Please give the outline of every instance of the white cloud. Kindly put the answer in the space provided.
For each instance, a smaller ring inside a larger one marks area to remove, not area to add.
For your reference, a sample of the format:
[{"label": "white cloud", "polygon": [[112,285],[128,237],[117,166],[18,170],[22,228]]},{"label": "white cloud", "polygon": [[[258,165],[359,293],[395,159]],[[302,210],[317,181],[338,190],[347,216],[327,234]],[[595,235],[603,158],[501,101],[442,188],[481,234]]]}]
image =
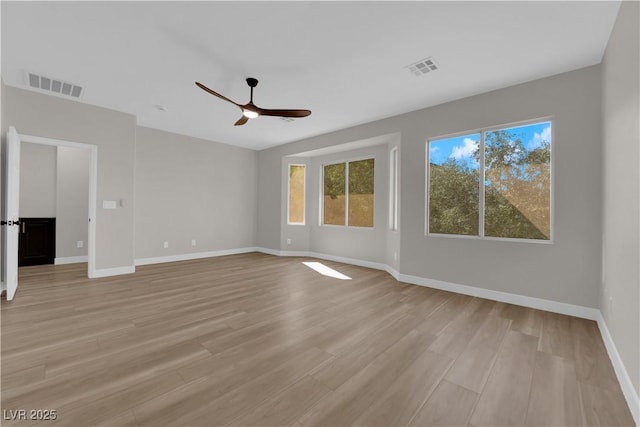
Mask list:
[{"label": "white cloud", "polygon": [[433,154],[434,154],[441,150],[440,149],[438,146],[433,145],[431,146],[430,147],[430,153]]},{"label": "white cloud", "polygon": [[464,138],[462,146],[454,146],[451,153],[450,157],[459,160],[468,158],[473,156],[473,154],[477,151],[479,146],[479,142],[475,141],[470,138]]},{"label": "white cloud", "polygon": [[551,128],[552,127],[548,126],[543,129],[541,133],[534,133],[533,137],[527,145],[527,150],[533,150],[538,148],[542,146],[544,141],[549,142],[551,141]]}]

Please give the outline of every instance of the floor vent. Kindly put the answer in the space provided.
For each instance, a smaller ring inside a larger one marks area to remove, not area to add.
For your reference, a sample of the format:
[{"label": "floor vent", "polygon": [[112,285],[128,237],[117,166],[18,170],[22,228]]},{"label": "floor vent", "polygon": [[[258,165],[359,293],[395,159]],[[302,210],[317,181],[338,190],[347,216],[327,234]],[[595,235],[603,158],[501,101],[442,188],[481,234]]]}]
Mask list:
[{"label": "floor vent", "polygon": [[78,98],[82,95],[83,89],[81,86],[42,76],[32,73],[28,73],[28,83],[30,87],[51,92],[58,93],[58,94]]},{"label": "floor vent", "polygon": [[404,68],[408,68],[410,72],[416,76],[420,76],[438,70],[438,66],[433,58],[434,57],[429,57],[415,63],[409,65]]}]

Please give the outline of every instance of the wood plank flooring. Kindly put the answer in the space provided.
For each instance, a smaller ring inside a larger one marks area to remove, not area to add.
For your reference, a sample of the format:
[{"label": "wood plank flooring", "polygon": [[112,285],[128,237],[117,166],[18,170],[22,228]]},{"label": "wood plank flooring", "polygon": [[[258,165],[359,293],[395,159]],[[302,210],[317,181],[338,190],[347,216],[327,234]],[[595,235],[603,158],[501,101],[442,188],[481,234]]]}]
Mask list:
[{"label": "wood plank flooring", "polygon": [[[384,272],[326,261],[319,261],[352,278],[346,281],[324,276],[302,264],[308,258],[283,258],[256,253],[139,267],[134,275],[86,280],[86,264],[21,268],[20,286],[15,300],[1,304],[2,425],[97,426],[402,426],[634,426],[595,322],[397,282]],[[54,421],[12,420],[9,414],[21,409],[56,410]]]}]

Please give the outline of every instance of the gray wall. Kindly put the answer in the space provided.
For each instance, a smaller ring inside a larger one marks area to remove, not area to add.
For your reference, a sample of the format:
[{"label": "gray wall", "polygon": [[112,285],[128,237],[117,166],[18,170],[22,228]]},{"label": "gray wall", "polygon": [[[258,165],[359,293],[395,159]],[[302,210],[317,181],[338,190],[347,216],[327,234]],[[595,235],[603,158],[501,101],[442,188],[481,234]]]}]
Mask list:
[{"label": "gray wall", "polygon": [[604,213],[602,297],[600,307],[612,337],[634,385],[636,392],[640,393],[640,178],[638,166],[640,162],[640,114],[639,85],[640,65],[639,2],[623,2],[606,50],[602,65],[603,75],[603,103]]},{"label": "gray wall", "polygon": [[[137,128],[136,157],[135,259],[250,247],[255,246],[257,197],[256,192],[257,153],[251,150],[142,127]],[[163,248],[163,241],[169,242],[169,248]],[[196,239],[197,246],[191,246],[191,239]]]},{"label": "gray wall", "polygon": [[[63,147],[57,147],[56,211],[56,258],[87,256],[88,252],[87,242],[88,238],[88,223],[90,151],[86,149]],[[84,243],[81,248],[76,247],[78,240]]]},{"label": "gray wall", "polygon": [[20,217],[45,217],[49,218],[56,217],[56,170],[57,156],[56,147],[29,143],[21,143],[20,186],[20,204],[19,209]]},{"label": "gray wall", "polygon": [[[280,208],[281,236],[279,246],[284,252],[293,251],[307,251],[388,265],[397,270],[399,266],[399,232],[389,230],[389,153],[392,148],[399,147],[400,142],[399,135],[386,135],[372,140],[351,141],[337,146],[332,154],[305,153],[282,157],[281,172],[281,203]],[[320,226],[321,172],[323,164],[362,159],[375,158],[375,167],[374,228],[327,226]],[[305,225],[291,225],[287,224],[288,168],[292,164],[304,164],[306,168],[305,193]],[[366,148],[349,148],[354,145],[366,146]]]},{"label": "gray wall", "polygon": [[[15,126],[19,133],[96,145],[98,149],[96,260],[96,269],[133,266],[133,211],[135,126],[135,117],[132,115],[56,97],[41,94],[5,85],[3,108],[3,135],[9,126]],[[124,202],[122,207],[112,210],[102,210],[102,200],[120,200]]]},{"label": "gray wall", "polygon": [[[595,66],[453,102],[409,115],[414,119],[403,134],[402,151],[402,190],[401,271],[406,274],[590,307],[597,307],[601,254],[600,246],[601,226],[600,68]],[[549,244],[451,238],[424,235],[425,211],[425,138],[547,116],[553,116],[553,180],[554,210],[553,216],[554,242]]]},{"label": "gray wall", "polygon": [[[282,157],[311,150],[399,132],[401,136],[401,207],[399,243],[400,271],[405,274],[597,308],[601,258],[601,127],[600,66],[593,66],[382,120],[262,151],[259,155],[259,203],[258,246],[281,250],[282,202]],[[550,244],[449,238],[424,235],[425,207],[425,140],[430,137],[549,116],[554,119],[554,242]]]}]

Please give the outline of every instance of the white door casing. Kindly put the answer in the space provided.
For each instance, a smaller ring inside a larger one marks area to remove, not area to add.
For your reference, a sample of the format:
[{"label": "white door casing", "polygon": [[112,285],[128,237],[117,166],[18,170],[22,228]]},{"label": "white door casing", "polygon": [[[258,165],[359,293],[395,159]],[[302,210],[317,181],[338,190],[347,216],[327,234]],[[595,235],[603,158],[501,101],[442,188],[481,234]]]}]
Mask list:
[{"label": "white door casing", "polygon": [[19,200],[20,178],[20,137],[15,128],[11,126],[7,134],[5,175],[6,189],[6,199],[4,205],[4,213],[3,218],[6,222],[5,226],[5,244],[3,248],[4,274],[4,282],[6,287],[7,297],[9,301],[13,299],[17,290],[18,284],[18,252],[19,226]]}]

